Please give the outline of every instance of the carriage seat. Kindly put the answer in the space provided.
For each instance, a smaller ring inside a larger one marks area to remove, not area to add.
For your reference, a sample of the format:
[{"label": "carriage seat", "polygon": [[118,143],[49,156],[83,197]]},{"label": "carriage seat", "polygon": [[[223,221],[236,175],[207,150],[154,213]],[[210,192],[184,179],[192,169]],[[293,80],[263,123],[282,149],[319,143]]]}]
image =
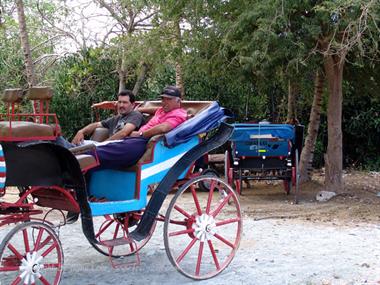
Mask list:
[{"label": "carriage seat", "polygon": [[81,155],[76,155],[76,159],[77,159],[79,164],[82,171],[87,171],[87,170],[99,165],[99,164],[95,157],[91,155],[87,154],[79,154]]},{"label": "carriage seat", "polygon": [[61,132],[59,125],[52,119],[56,116],[47,116],[48,110],[48,103],[52,97],[53,93],[51,88],[46,87],[33,87],[28,90],[26,97],[34,102],[39,101],[41,108],[38,110],[40,114],[44,112],[44,115],[34,114],[25,114],[16,112],[15,104],[17,104],[21,102],[23,98],[23,93],[22,89],[6,89],[0,98],[2,102],[6,105],[7,113],[1,116],[0,127],[0,140],[15,140],[38,139],[52,139],[60,134]]},{"label": "carriage seat", "polygon": [[28,138],[33,137],[51,137],[55,136],[59,131],[54,128],[54,127],[50,125],[31,122],[25,121],[2,121],[0,124],[0,137]]},{"label": "carriage seat", "polygon": [[23,97],[23,93],[22,89],[6,89],[1,95],[1,101],[5,103],[19,103],[21,102]]}]

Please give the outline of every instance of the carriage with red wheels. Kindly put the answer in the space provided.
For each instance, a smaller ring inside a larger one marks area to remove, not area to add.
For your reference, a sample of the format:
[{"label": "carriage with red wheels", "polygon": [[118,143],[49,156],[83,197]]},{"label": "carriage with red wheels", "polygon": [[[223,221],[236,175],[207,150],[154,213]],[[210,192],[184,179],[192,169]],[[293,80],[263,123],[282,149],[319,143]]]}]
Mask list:
[{"label": "carriage with red wheels", "polygon": [[[209,278],[218,274],[228,266],[234,257],[240,242],[242,227],[242,220],[239,200],[234,190],[224,181],[214,176],[200,175],[194,177],[190,175],[197,159],[226,142],[232,133],[233,128],[221,122],[225,117],[224,110],[215,102],[189,104],[196,115],[164,136],[154,137],[149,141],[146,152],[136,165],[123,169],[106,169],[90,171],[99,164],[96,156],[90,155],[81,148],[69,150],[54,143],[54,139],[61,133],[55,115],[47,112],[51,91],[45,88],[33,88],[28,93],[29,99],[37,101],[39,113],[16,115],[14,106],[20,99],[22,91],[7,91],[3,99],[7,103],[10,111],[5,115],[0,125],[2,132],[0,138],[0,236],[0,281],[6,284],[59,284],[64,270],[63,248],[59,238],[59,227],[66,224],[66,211],[80,214],[84,236],[98,252],[109,257],[113,266],[118,266],[122,256],[135,256],[135,265],[140,261],[139,252],[153,234],[157,221],[164,222],[164,244],[169,260],[178,271],[188,277],[198,280]],[[210,191],[206,193],[198,193],[200,183],[209,185]],[[51,219],[53,213],[62,216],[62,221],[57,224]],[[165,214],[160,212],[164,201],[170,198]],[[203,140],[200,135],[210,131],[214,134]],[[17,192],[16,196],[7,195],[8,192]],[[175,188],[175,194],[169,194]]]},{"label": "carriage with red wheels", "polygon": [[237,192],[241,194],[243,181],[256,180],[282,180],[286,194],[289,194],[293,186],[294,187],[295,199],[295,203],[298,203],[299,181],[299,156],[302,149],[303,133],[304,127],[300,125],[280,124],[272,124],[268,122],[263,122],[256,124],[234,124],[234,130],[228,144],[229,148],[225,153],[225,176],[228,183],[235,186]]}]

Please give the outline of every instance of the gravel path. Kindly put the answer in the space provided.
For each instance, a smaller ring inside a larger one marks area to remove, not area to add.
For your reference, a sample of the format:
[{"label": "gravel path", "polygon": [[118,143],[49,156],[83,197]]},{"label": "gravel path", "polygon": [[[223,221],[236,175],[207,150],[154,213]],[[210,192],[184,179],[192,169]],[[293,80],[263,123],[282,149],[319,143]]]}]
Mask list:
[{"label": "gravel path", "polygon": [[61,239],[65,255],[65,271],[61,284],[201,284],[339,284],[380,284],[380,248],[378,244],[380,240],[380,226],[372,224],[359,224],[348,226],[342,226],[331,224],[306,223],[302,221],[292,220],[267,220],[255,221],[251,218],[245,217],[244,224],[244,233],[238,253],[229,267],[218,276],[206,281],[196,282],[184,277],[176,271],[167,258],[163,244],[162,229],[162,224],[159,224],[152,239],[141,251],[141,266],[134,268],[112,269],[106,257],[99,254],[87,243],[81,231],[80,223],[63,227],[61,231]]}]

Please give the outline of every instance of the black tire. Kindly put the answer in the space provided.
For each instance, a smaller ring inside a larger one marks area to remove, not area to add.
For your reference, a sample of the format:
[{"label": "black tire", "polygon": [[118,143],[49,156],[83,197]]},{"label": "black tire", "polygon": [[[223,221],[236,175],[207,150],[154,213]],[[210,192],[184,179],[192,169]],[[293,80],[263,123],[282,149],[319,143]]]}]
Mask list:
[{"label": "black tire", "polygon": [[[206,168],[208,169],[203,170],[200,175],[205,176],[203,175],[218,177],[216,178],[220,178],[220,177],[219,173],[215,170],[211,168]],[[199,190],[203,192],[209,192],[210,188],[210,185],[206,182],[201,181],[200,183],[199,181]]]},{"label": "black tire", "polygon": [[297,204],[299,203],[298,197],[299,193],[299,180],[300,176],[299,169],[299,154],[297,148],[295,151],[295,190],[294,203]]},{"label": "black tire", "polygon": [[292,179],[290,178],[291,179],[287,179],[283,180],[284,188],[284,190],[287,196],[288,195],[291,193],[292,189]]}]

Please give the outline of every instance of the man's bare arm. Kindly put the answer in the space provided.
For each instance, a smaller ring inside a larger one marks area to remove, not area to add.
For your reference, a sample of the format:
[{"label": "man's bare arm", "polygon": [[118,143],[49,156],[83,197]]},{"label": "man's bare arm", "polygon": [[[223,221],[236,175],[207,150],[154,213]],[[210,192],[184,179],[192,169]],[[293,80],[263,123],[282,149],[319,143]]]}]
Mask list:
[{"label": "man's bare arm", "polygon": [[72,143],[76,144],[80,144],[84,139],[84,136],[87,135],[91,135],[97,127],[102,127],[102,126],[101,122],[95,122],[90,124],[78,131],[74,138],[73,137]]},{"label": "man's bare arm", "polygon": [[154,115],[157,110],[160,107],[139,107],[137,110],[141,113],[150,114],[150,115]]},{"label": "man's bare arm", "polygon": [[[156,135],[163,134],[164,134],[168,132],[174,128],[168,123],[163,123],[158,125],[157,125],[146,131],[142,132],[142,137],[146,138],[150,138]],[[139,131],[133,131],[130,136],[137,137],[141,136]]]},{"label": "man's bare arm", "polygon": [[134,124],[130,123],[126,123],[124,127],[119,131],[107,139],[108,140],[116,140],[123,139],[131,134],[136,128],[136,126]]}]

